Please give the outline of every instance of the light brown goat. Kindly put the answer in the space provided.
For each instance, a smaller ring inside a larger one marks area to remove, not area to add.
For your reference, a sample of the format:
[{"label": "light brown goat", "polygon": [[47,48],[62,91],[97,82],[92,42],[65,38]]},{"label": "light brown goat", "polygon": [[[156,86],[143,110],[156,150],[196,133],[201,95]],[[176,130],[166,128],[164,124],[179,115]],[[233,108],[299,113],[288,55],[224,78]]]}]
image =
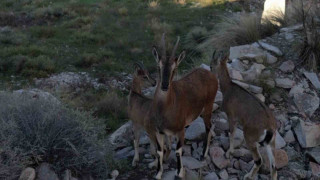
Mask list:
[{"label": "light brown goat", "polygon": [[[132,121],[133,125],[134,139],[134,144],[135,154],[132,162],[132,166],[136,166],[137,161],[139,161],[139,143],[140,135],[143,129],[145,129],[149,136],[150,140],[150,145],[155,147],[156,139],[155,126],[151,123],[152,119],[150,118],[146,118],[147,114],[152,115],[151,111],[152,109],[152,99],[146,97],[142,95],[142,88],[150,85],[155,86],[157,81],[150,77],[148,72],[141,63],[135,63],[135,71],[133,75],[133,80],[129,96],[128,107],[128,113],[129,117]],[[149,164],[150,168],[157,165],[157,158],[155,161]],[[167,152],[166,156],[168,156],[170,152],[170,148],[165,152]],[[156,155],[156,152],[152,152],[153,155]]]},{"label": "light brown goat", "polygon": [[223,94],[222,111],[226,112],[229,120],[230,132],[229,136],[230,140],[230,147],[226,154],[228,158],[232,155],[234,148],[234,136],[236,127],[238,122],[243,126],[244,136],[247,147],[252,153],[255,164],[249,173],[245,175],[244,179],[254,179],[262,163],[261,155],[258,150],[258,145],[266,146],[267,153],[270,164],[271,179],[276,180],[277,178],[277,174],[275,164],[274,154],[276,130],[276,121],[272,113],[261,101],[248,91],[236,84],[232,82],[228,72],[227,65],[228,56],[221,58],[213,58],[211,65],[211,70],[217,73],[222,93]]},{"label": "light brown goat", "polygon": [[185,128],[202,113],[206,129],[206,138],[204,142],[204,148],[203,155],[205,158],[208,154],[208,149],[211,138],[211,119],[214,101],[218,87],[217,77],[209,71],[201,68],[195,69],[191,72],[179,80],[174,81],[173,78],[179,64],[185,57],[185,50],[180,54],[178,58],[175,55],[179,42],[179,37],[173,50],[170,58],[166,57],[165,37],[163,34],[161,42],[162,53],[160,57],[155,46],[153,49],[153,54],[158,64],[159,78],[154,98],[155,117],[157,128],[157,151],[159,160],[158,163],[158,172],[155,179],[161,179],[163,171],[162,161],[163,159],[163,153],[164,135],[173,135],[178,137],[177,148],[176,146],[177,166],[177,171],[176,175],[182,179],[184,175],[184,170],[181,157],[182,155],[182,147],[184,143],[185,132]]}]

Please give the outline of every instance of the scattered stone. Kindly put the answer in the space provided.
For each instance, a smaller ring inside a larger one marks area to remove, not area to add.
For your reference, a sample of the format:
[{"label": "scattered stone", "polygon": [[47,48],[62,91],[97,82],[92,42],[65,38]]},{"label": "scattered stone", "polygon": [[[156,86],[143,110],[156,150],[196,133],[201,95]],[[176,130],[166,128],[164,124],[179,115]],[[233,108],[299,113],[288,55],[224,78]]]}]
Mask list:
[{"label": "scattered stone", "polygon": [[[289,160],[286,151],[285,151],[281,149],[276,149],[274,150],[275,156],[276,168],[279,169],[284,167],[288,165]],[[270,169],[269,165],[269,161],[266,150],[265,148],[261,148],[260,150],[263,161],[263,165],[262,167],[263,171],[268,172],[269,174]]]},{"label": "scattered stone", "polygon": [[205,135],[205,126],[202,118],[200,117],[199,117],[195,120],[194,120],[186,130],[185,134],[185,138],[192,141],[195,140],[201,140]]},{"label": "scattered stone", "polygon": [[294,81],[289,79],[290,78],[277,78],[275,79],[276,83],[276,86],[282,88],[289,89],[293,87],[295,83]]},{"label": "scattered stone", "polygon": [[219,179],[216,173],[215,172],[211,172],[205,176],[203,180],[219,180]]},{"label": "scattered stone", "polygon": [[275,141],[276,145],[276,149],[280,149],[286,146],[286,142],[285,141],[279,133],[277,130],[276,135],[276,143]]},{"label": "scattered stone", "polygon": [[312,174],[315,176],[320,176],[320,165],[316,163],[312,162],[310,162],[310,166],[312,171]]},{"label": "scattered stone", "polygon": [[242,130],[238,128],[236,128],[234,138],[234,148],[240,147],[242,145],[244,141],[244,135]]},{"label": "scattered stone", "polygon": [[294,131],[300,144],[303,148],[315,147],[320,145],[320,125],[318,124],[311,123],[300,120],[300,121],[296,127],[295,127]]},{"label": "scattered stone", "polygon": [[320,89],[320,82],[317,75],[315,73],[305,72],[304,73],[304,74],[310,81],[316,89]]},{"label": "scattered stone", "polygon": [[215,103],[222,102],[223,98],[223,95],[221,91],[217,91],[217,93],[215,99]]},{"label": "scattered stone", "polygon": [[226,120],[222,118],[220,120],[220,118],[216,120],[214,124],[215,124],[215,127],[223,131],[229,130],[229,122]]},{"label": "scattered stone", "polygon": [[250,69],[245,72],[243,72],[243,79],[248,82],[252,82],[256,80],[261,74],[262,70],[265,69],[265,66],[261,64],[254,63],[250,68]]},{"label": "scattered stone", "polygon": [[254,161],[253,160],[248,163],[240,159],[239,161],[240,165],[240,170],[242,171],[249,172],[253,166],[254,165]]},{"label": "scattered stone", "polygon": [[222,180],[226,180],[230,177],[229,176],[227,172],[226,169],[223,169],[223,170],[219,172],[219,176]]},{"label": "scattered stone", "polygon": [[[238,46],[232,47],[230,48],[230,52],[229,59],[245,59],[249,57],[254,58],[256,57],[258,60],[259,62],[261,58],[261,56],[265,55],[265,52],[261,49],[253,45],[241,45],[243,46]],[[261,64],[264,61],[260,62]]]},{"label": "scattered stone", "polygon": [[202,63],[200,66],[200,68],[207,69],[205,70],[211,71],[210,66],[207,65]]},{"label": "scattered stone", "polygon": [[248,69],[247,65],[243,64],[240,60],[236,59],[233,59],[231,63],[230,64],[232,68],[238,71],[243,72],[247,70]]},{"label": "scattered stone", "polygon": [[283,54],[278,47],[273,46],[269,44],[265,43],[261,41],[259,41],[260,46],[265,49],[272,52],[278,56],[282,56]]},{"label": "scattered stone", "polygon": [[316,162],[316,163],[320,164],[320,146],[319,146],[315,148],[314,148],[307,152],[307,156],[308,155],[313,158]]},{"label": "scattered stone", "polygon": [[126,147],[116,152],[115,157],[117,159],[123,159],[129,156],[129,152],[134,148],[131,146],[127,146],[129,147]]},{"label": "scattered stone", "polygon": [[298,93],[294,94],[294,101],[300,111],[305,113],[308,117],[311,117],[318,108],[319,106],[319,98],[316,93],[312,92],[314,93]]},{"label": "scattered stone", "polygon": [[233,155],[234,157],[239,158],[244,161],[246,162],[250,162],[253,158],[252,159],[252,155],[250,151],[244,148],[239,148],[241,149],[235,149]]},{"label": "scattered stone", "polygon": [[277,57],[274,56],[269,53],[267,53],[267,64],[273,64],[277,62]]},{"label": "scattered stone", "polygon": [[24,169],[21,174],[19,178],[19,180],[34,180],[36,176],[36,174],[35,169],[34,169],[30,167],[29,167],[25,169]]},{"label": "scattered stone", "polygon": [[53,171],[48,163],[41,163],[39,167],[37,169],[37,180],[59,180],[59,179],[56,173]]},{"label": "scattered stone", "polygon": [[206,164],[203,163],[190,156],[182,156],[182,161],[184,166],[191,170],[196,169],[198,169],[204,167]]},{"label": "scattered stone", "polygon": [[294,62],[290,60],[283,62],[279,67],[280,70],[285,73],[289,73],[293,71],[295,67]]},{"label": "scattered stone", "polygon": [[303,85],[301,84],[297,84],[299,85],[294,85],[296,86],[292,87],[289,93],[289,97],[294,97],[294,95],[298,94],[302,94],[304,91]]},{"label": "scattered stone", "polygon": [[129,146],[133,139],[132,138],[132,121],[130,121],[126,123],[119,128],[113,133],[111,135],[109,139],[110,142],[114,145],[119,145],[123,144],[127,146],[128,144]]},{"label": "scattered stone", "polygon": [[303,25],[301,24],[297,24],[299,25],[289,26],[291,27],[282,28],[281,27],[280,32],[290,32],[303,30]]},{"label": "scattered stone", "polygon": [[295,142],[295,138],[293,133],[290,129],[289,131],[287,131],[284,137],[284,140],[287,142],[285,143],[290,143]]},{"label": "scattered stone", "polygon": [[242,81],[243,79],[242,74],[237,70],[233,69],[229,69],[229,74],[232,79],[238,80]]},{"label": "scattered stone", "polygon": [[[197,173],[196,173],[193,171],[186,169],[185,170],[185,180],[193,180],[198,179]],[[171,170],[173,171],[164,172],[162,179],[163,180],[175,180],[176,170]]]},{"label": "scattered stone", "polygon": [[265,97],[261,94],[257,94],[255,95],[261,102],[265,102]]},{"label": "scattered stone", "polygon": [[212,161],[219,169],[223,169],[227,167],[230,162],[230,160],[226,159],[224,155],[225,153],[223,149],[219,147],[211,147],[210,150],[210,156]]}]

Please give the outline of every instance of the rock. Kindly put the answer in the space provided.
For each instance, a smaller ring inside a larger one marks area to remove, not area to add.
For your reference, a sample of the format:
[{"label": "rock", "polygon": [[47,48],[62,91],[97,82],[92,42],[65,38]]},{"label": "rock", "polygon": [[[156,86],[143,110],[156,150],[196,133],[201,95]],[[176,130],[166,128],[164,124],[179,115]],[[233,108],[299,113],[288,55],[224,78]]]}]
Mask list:
[{"label": "rock", "polygon": [[279,133],[277,130],[276,135],[276,140],[275,145],[276,143],[276,149],[280,149],[286,146],[286,142],[285,141]]},{"label": "rock", "polygon": [[303,148],[315,147],[320,145],[320,125],[318,124],[310,123],[300,120],[300,121],[296,127],[295,127],[294,131],[298,140],[300,144]]},{"label": "rock", "polygon": [[298,24],[296,25],[284,28],[282,28],[281,27],[280,32],[290,32],[303,30],[303,25],[302,24]]},{"label": "rock", "polygon": [[34,169],[30,167],[29,167],[25,169],[24,169],[21,174],[19,178],[19,180],[34,180],[36,176],[36,174],[35,169]]},{"label": "rock", "polygon": [[121,144],[130,145],[130,144],[133,140],[132,129],[132,121],[129,121],[116,130],[115,132],[110,135],[109,140],[113,145],[117,145]]},{"label": "rock", "polygon": [[295,142],[295,138],[293,133],[290,129],[289,131],[287,131],[284,137],[284,140],[287,142],[285,143],[290,143]]},{"label": "rock", "polygon": [[257,94],[255,95],[261,102],[265,102],[265,97],[261,94]]},{"label": "rock", "polygon": [[191,147],[189,145],[185,145],[181,148],[183,148],[183,155],[186,156],[191,156]]},{"label": "rock", "polygon": [[300,93],[294,94],[294,101],[299,110],[299,111],[303,112],[309,117],[311,117],[316,110],[318,109],[319,105],[319,98],[316,93],[312,92],[314,93]]},{"label": "rock", "polygon": [[223,131],[229,130],[229,122],[227,120],[220,118],[222,119],[217,119],[214,124],[215,124],[215,128],[217,128]]},{"label": "rock", "polygon": [[219,169],[223,169],[227,167],[230,162],[230,160],[226,159],[224,155],[225,153],[222,148],[218,147],[211,147],[210,150],[210,156],[212,161]]},{"label": "rock", "polygon": [[261,64],[254,63],[250,68],[248,71],[244,72],[243,73],[243,77],[245,81],[253,82],[254,81],[260,76],[263,69],[265,69],[265,66]]},{"label": "rock", "polygon": [[59,180],[59,179],[56,173],[53,171],[48,163],[41,163],[39,167],[37,169],[37,180]]},{"label": "rock", "polygon": [[234,69],[238,71],[243,72],[247,70],[248,69],[247,65],[243,64],[240,60],[236,59],[233,59],[231,63],[230,64],[233,70]]},{"label": "rock", "polygon": [[234,148],[240,147],[243,143],[244,141],[244,136],[243,131],[238,128],[236,128],[234,138]]},{"label": "rock", "polygon": [[294,62],[290,60],[283,62],[279,67],[280,70],[285,73],[289,73],[293,71],[295,67]]},{"label": "rock", "polygon": [[223,170],[219,172],[219,176],[222,180],[226,180],[230,177],[229,176],[227,172],[226,169],[223,169]]},{"label": "rock", "polygon": [[215,103],[222,102],[223,98],[223,95],[221,91],[217,91],[217,93],[215,99]]},{"label": "rock", "polygon": [[292,87],[289,93],[289,97],[294,97],[295,94],[302,94],[304,91],[303,85],[301,84],[297,84],[299,85],[294,85],[296,86]]},{"label": "rock", "polygon": [[304,74],[310,81],[316,89],[320,89],[320,82],[317,75],[315,73],[305,72],[304,73]]},{"label": "rock", "polygon": [[185,138],[192,141],[194,140],[198,140],[202,139],[205,135],[205,126],[202,118],[200,117],[199,117],[195,120],[194,120],[186,130],[185,134]]},{"label": "rock", "polygon": [[238,71],[234,69],[229,69],[229,74],[232,79],[238,80],[242,81],[243,79],[242,74]]},{"label": "rock", "polygon": [[131,146],[127,147],[126,147],[118,151],[117,151],[115,155],[116,159],[123,159],[129,156],[129,152],[134,148]]},{"label": "rock", "polygon": [[257,60],[261,63],[262,63],[263,63],[263,59],[261,62],[261,57],[266,56],[265,52],[261,49],[253,45],[241,45],[243,46],[238,46],[232,47],[230,48],[230,52],[229,59],[245,59],[250,58],[250,60],[253,59]]},{"label": "rock", "polygon": [[276,86],[282,88],[289,89],[293,87],[295,83],[294,81],[289,79],[290,78],[277,78],[275,79],[276,83]]},{"label": "rock", "polygon": [[259,41],[259,45],[263,48],[269,51],[270,51],[278,56],[282,56],[283,54],[278,47],[273,46],[269,44],[265,43],[261,41]]},{"label": "rock", "polygon": [[205,70],[211,71],[210,66],[207,65],[202,63],[200,66],[200,68],[207,69]]},{"label": "rock", "polygon": [[266,53],[257,54],[251,53],[249,53],[247,54],[240,58],[240,59],[254,61],[258,63],[264,63],[264,62],[266,59]]},{"label": "rock", "polygon": [[315,176],[320,176],[320,165],[316,163],[312,162],[310,162],[310,166],[312,171],[312,174]]},{"label": "rock", "polygon": [[117,170],[113,170],[110,175],[111,175],[111,177],[112,179],[110,180],[115,180],[119,175],[119,171]]},{"label": "rock", "polygon": [[277,62],[277,57],[274,56],[269,53],[267,53],[267,61],[266,59],[267,64],[273,64]]},{"label": "rock", "polygon": [[182,161],[184,166],[191,170],[195,169],[199,169],[205,166],[206,164],[203,163],[190,156],[182,156]]},{"label": "rock", "polygon": [[[188,180],[195,180],[200,178],[198,177],[196,172],[186,169],[185,170],[185,178],[183,179]],[[175,180],[175,178],[176,170],[171,171],[165,172],[164,173],[162,177],[162,180]]]},{"label": "rock", "polygon": [[49,101],[56,104],[61,104],[61,103],[58,99],[48,92],[43,91],[39,89],[19,89],[21,90],[17,90],[13,91],[13,94],[18,95],[23,95],[32,98],[37,99],[41,99]]},{"label": "rock", "polygon": [[203,180],[219,180],[219,179],[215,172],[211,172],[205,176]]},{"label": "rock", "polygon": [[285,39],[289,41],[293,41],[294,39],[294,35],[291,33],[285,33]]},{"label": "rock", "polygon": [[253,160],[248,163],[240,159],[239,161],[240,165],[240,167],[241,171],[248,172],[250,171],[254,164],[254,161]]},{"label": "rock", "polygon": [[320,164],[320,147],[319,146],[315,148],[314,148],[307,152],[307,155],[311,157],[312,159],[316,161],[316,163]]},{"label": "rock", "polygon": [[239,148],[241,149],[235,149],[233,155],[234,157],[239,158],[244,161],[246,162],[250,162],[253,158],[252,159],[252,155],[250,151],[244,148]]}]

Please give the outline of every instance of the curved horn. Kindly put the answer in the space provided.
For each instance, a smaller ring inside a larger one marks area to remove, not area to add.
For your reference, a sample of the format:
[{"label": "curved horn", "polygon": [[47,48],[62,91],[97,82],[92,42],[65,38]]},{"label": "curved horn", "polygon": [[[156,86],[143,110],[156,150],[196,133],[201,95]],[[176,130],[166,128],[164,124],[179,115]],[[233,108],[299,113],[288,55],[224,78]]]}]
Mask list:
[{"label": "curved horn", "polygon": [[145,69],[143,64],[140,62],[135,62],[134,65],[134,67],[139,67],[144,70]]},{"label": "curved horn", "polygon": [[180,39],[179,35],[178,38],[172,52],[171,58],[174,58],[175,56],[176,51],[179,44]]},{"label": "curved horn", "polygon": [[166,53],[165,40],[165,33],[163,33],[161,40],[161,44],[160,45],[162,49],[162,57],[166,58]]}]

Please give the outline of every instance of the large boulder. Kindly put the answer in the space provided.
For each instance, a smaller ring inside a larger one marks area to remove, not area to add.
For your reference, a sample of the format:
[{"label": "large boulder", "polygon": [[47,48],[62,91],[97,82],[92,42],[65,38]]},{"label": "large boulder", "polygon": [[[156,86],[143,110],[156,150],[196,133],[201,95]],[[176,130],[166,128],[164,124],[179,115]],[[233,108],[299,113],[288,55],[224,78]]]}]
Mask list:
[{"label": "large boulder", "polygon": [[116,130],[115,132],[110,135],[109,139],[111,143],[112,144],[118,146],[126,146],[130,144],[132,142],[133,138],[132,125],[132,121],[129,121]]},{"label": "large boulder", "polygon": [[16,95],[20,96],[21,95],[32,98],[37,99],[41,99],[49,101],[56,104],[60,104],[60,101],[54,96],[48,92],[46,92],[42,90],[34,88],[35,89],[22,89],[13,91],[13,94]]},{"label": "large boulder", "polygon": [[295,85],[295,81],[292,80],[288,78],[277,78],[275,79],[276,83],[276,86],[282,88],[286,89],[290,89]]},{"label": "large boulder", "polygon": [[300,144],[303,148],[315,147],[320,145],[320,124],[310,123],[300,120],[300,121],[294,129],[295,133]]},{"label": "large boulder", "polygon": [[201,140],[205,136],[206,130],[205,132],[205,127],[203,119],[200,117],[199,117],[195,120],[194,120],[186,130],[185,134],[185,138],[192,141],[195,140]]}]

